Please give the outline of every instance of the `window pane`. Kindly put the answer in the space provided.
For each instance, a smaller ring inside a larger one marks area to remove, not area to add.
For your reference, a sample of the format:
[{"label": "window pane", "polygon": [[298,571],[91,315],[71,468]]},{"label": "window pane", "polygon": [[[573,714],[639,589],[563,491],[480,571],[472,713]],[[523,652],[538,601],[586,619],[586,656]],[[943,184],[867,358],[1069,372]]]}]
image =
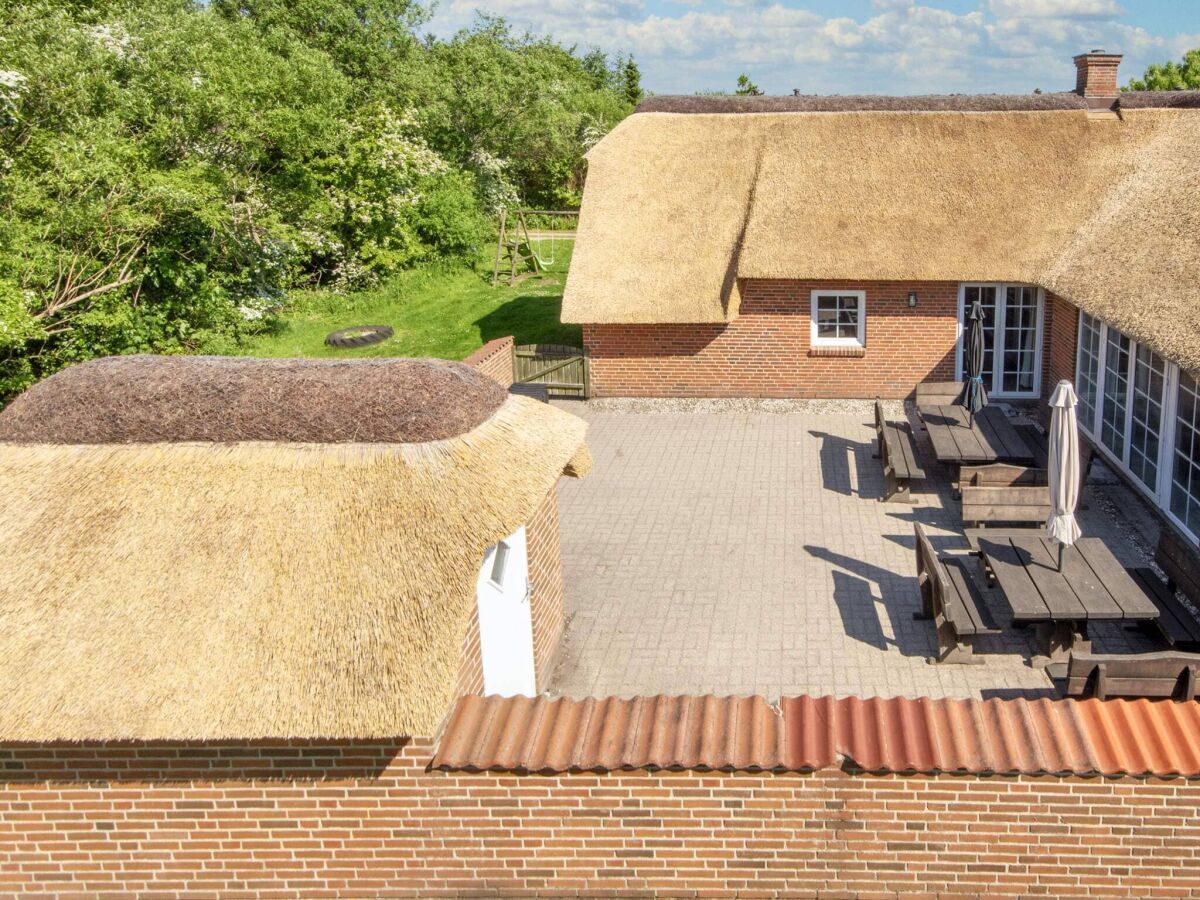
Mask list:
[{"label": "window pane", "polygon": [[1200,391],[1195,380],[1185,372],[1181,371],[1179,376],[1178,405],[1170,503],[1171,511],[1194,533],[1200,533],[1200,420],[1197,416],[1198,400]]},{"label": "window pane", "polygon": [[1157,490],[1159,441],[1162,425],[1162,402],[1166,371],[1164,362],[1145,346],[1138,346],[1134,362],[1134,380],[1132,398],[1132,418],[1131,422],[1129,466],[1135,477],[1152,490]]},{"label": "window pane", "polygon": [[1095,433],[1100,365],[1100,352],[1101,322],[1087,314],[1081,314],[1081,323],[1079,341],[1079,354],[1076,381],[1076,390],[1079,398],[1078,417],[1081,426],[1090,433]]},{"label": "window pane", "polygon": [[1128,339],[1111,327],[1108,331],[1105,352],[1105,368],[1101,433],[1101,441],[1117,458],[1123,460],[1127,436],[1125,432],[1128,389],[1128,370],[1130,343]]}]

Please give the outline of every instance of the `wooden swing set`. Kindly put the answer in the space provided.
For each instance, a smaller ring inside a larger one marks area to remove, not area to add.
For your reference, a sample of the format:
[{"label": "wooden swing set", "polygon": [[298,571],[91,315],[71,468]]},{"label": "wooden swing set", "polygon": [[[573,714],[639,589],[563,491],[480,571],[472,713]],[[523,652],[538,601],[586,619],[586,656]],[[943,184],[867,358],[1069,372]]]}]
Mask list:
[{"label": "wooden swing set", "polygon": [[544,275],[557,261],[558,242],[575,241],[579,210],[548,210],[518,209],[511,212],[502,208],[499,219],[499,231],[493,271],[492,286],[500,282],[502,269],[506,271],[507,284],[511,286],[528,277],[535,275]]}]

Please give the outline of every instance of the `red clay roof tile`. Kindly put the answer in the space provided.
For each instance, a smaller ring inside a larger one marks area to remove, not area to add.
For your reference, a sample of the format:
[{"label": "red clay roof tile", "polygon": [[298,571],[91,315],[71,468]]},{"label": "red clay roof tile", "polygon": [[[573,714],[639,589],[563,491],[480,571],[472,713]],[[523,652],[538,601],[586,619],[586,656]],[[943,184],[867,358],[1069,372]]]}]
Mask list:
[{"label": "red clay roof tile", "polygon": [[761,697],[662,696],[586,699],[464,697],[457,702],[431,765],[449,770],[592,771],[644,768],[693,768],[739,770],[810,770],[841,766],[873,772],[1170,776],[1200,776],[1200,704],[1142,700],[956,700],[807,697],[784,698],[777,708]]}]

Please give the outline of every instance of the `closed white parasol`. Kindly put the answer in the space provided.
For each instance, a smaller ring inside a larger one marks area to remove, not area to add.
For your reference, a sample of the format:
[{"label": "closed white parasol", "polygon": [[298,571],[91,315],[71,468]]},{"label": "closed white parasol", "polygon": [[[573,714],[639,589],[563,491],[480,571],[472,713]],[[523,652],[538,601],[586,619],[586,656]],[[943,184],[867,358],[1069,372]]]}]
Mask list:
[{"label": "closed white parasol", "polygon": [[1062,571],[1064,547],[1075,543],[1080,536],[1080,530],[1075,518],[1080,483],[1079,460],[1079,442],[1076,417],[1077,398],[1072,385],[1068,380],[1058,382],[1050,401],[1052,411],[1048,453],[1048,476],[1051,510],[1046,526],[1047,537],[1059,542],[1058,565]]}]

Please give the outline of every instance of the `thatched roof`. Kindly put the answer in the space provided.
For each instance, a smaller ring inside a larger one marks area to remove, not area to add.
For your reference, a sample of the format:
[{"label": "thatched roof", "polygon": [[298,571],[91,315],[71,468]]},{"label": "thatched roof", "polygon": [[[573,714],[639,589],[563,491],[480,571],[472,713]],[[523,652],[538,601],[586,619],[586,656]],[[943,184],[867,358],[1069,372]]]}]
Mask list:
[{"label": "thatched roof", "polygon": [[1058,93],[1014,95],[980,94],[888,96],[884,95],[809,95],[799,94],[779,96],[705,95],[659,95],[648,97],[638,105],[637,112],[708,113],[842,112],[857,111],[955,111],[968,112],[1073,109],[1087,109],[1087,101],[1078,93]]},{"label": "thatched roof", "polygon": [[1191,369],[1200,369],[1200,307],[1195,300],[1200,256],[1200,140],[1200,112],[1161,105],[1098,116],[1079,110],[969,112],[885,111],[739,113],[640,113],[627,119],[589,153],[589,176],[563,308],[563,321],[599,323],[708,323],[729,321],[738,314],[738,280],[752,278],[883,280],[1005,280],[1043,284]]},{"label": "thatched roof", "polygon": [[63,443],[113,443],[178,441],[286,441],[307,443],[374,442],[406,443],[452,437],[479,425],[503,403],[506,393],[496,382],[472,368],[425,359],[328,360],[169,356],[126,356],[101,359],[72,366],[29,388],[0,415],[0,441]]},{"label": "thatched roof", "polygon": [[[461,647],[472,609],[478,568],[486,547],[525,524],[561,474],[583,474],[589,466],[582,420],[551,406],[510,396],[481,423],[462,434],[438,440],[382,443],[196,443],[0,444],[0,733],[2,740],[185,739],[276,737],[357,737],[433,733],[451,701]],[[470,380],[459,364],[442,363],[450,374]]]}]

